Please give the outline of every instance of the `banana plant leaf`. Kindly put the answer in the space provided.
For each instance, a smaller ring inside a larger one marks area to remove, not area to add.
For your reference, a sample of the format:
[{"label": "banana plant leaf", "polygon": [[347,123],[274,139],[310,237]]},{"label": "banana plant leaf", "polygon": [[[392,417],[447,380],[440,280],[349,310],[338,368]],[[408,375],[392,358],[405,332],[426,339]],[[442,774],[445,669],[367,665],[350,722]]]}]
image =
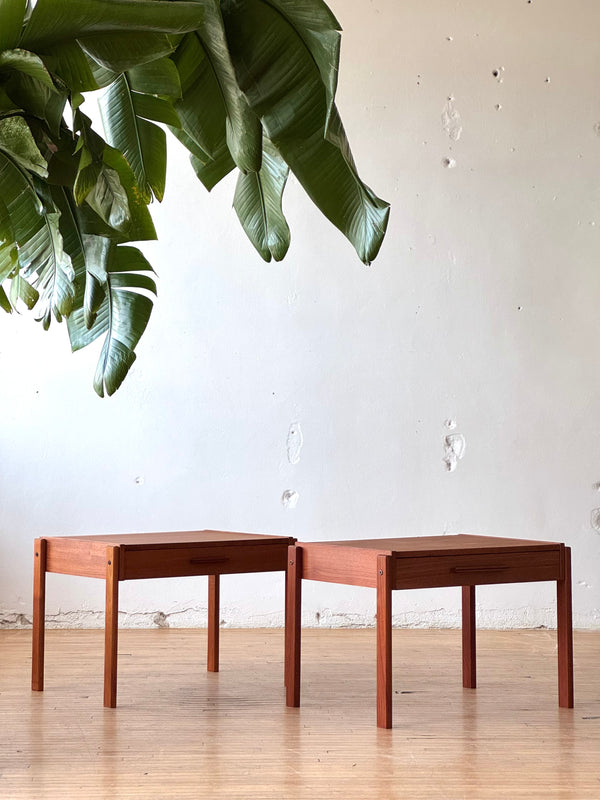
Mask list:
[{"label": "banana plant leaf", "polygon": [[173,99],[181,98],[181,85],[177,68],[171,58],[159,58],[143,65],[137,66],[128,71],[128,79],[132,90],[144,94],[163,96]]},{"label": "banana plant leaf", "polygon": [[148,117],[173,125],[179,125],[178,115],[168,101],[149,95],[133,92],[127,75],[123,74],[109,88],[99,102],[104,126],[109,143],[123,154],[134,173],[137,185],[143,194],[145,202],[149,202],[153,193],[159,201],[163,198],[165,185],[167,160],[166,135],[162,129],[148,121]]},{"label": "banana plant leaf", "polygon": [[3,0],[0,4],[0,52],[12,49],[16,47],[20,38],[27,4],[27,0]]},{"label": "banana plant leaf", "polygon": [[[156,287],[148,261],[130,242],[157,238],[147,206],[153,197],[163,199],[166,171],[165,125],[187,148],[195,172],[208,191],[237,165],[239,172],[233,208],[252,243],[266,261],[285,257],[291,234],[281,206],[290,167],[317,206],[346,235],[366,264],[378,253],[390,210],[360,179],[335,102],[340,48],[340,24],[322,0],[0,0],[0,306],[9,313],[20,304],[35,309],[44,326],[66,317],[73,351],[105,337],[93,385],[100,396],[116,391],[136,358],[135,349],[151,314]],[[85,92],[106,89],[101,108],[108,142],[94,130],[91,121],[81,110]],[[72,130],[64,117],[67,101],[73,113]]]},{"label": "banana plant leaf", "polygon": [[21,46],[27,49],[42,50],[46,46],[83,37],[108,33],[139,32],[154,32],[160,34],[177,34],[194,30],[202,23],[204,12],[201,4],[193,2],[161,0],[79,0],[37,0],[20,42]]},{"label": "banana plant leaf", "polygon": [[11,116],[0,120],[0,149],[10,156],[15,163],[26,170],[43,178],[48,178],[47,163],[40,151],[26,121],[20,116]]},{"label": "banana plant leaf", "polygon": [[[375,258],[383,240],[389,215],[389,204],[378,198],[360,179],[348,154],[349,150],[341,123],[337,127],[335,144],[325,138],[329,118],[327,96],[318,67],[300,32],[273,6],[261,0],[224,0],[223,9],[228,40],[239,84],[262,123],[266,133],[295,174],[313,201],[333,224],[340,229],[353,245],[362,261],[368,264]],[[248,30],[255,32],[252,38],[246,34]],[[289,64],[294,64],[293,73],[289,68]]]},{"label": "banana plant leaf", "polygon": [[282,197],[289,171],[288,166],[266,137],[263,141],[262,165],[260,171],[239,175],[234,198],[234,207],[241,223],[250,240],[265,261],[275,260],[279,261],[283,259],[289,247],[290,241],[290,231],[282,210]]},{"label": "banana plant leaf", "polygon": [[139,250],[128,246],[115,246],[106,242],[100,243],[105,261],[103,274],[97,263],[95,273],[88,272],[88,281],[92,284],[97,304],[100,285],[103,289],[103,297],[94,314],[92,327],[88,329],[84,309],[80,308],[72,313],[68,323],[72,347],[74,351],[88,344],[102,334],[106,333],[94,380],[94,390],[102,397],[106,394],[111,395],[118,389],[136,358],[134,350],[148,323],[154,303],[147,295],[140,293],[140,289],[156,295],[156,282],[146,272],[151,271],[151,267]]},{"label": "banana plant leaf", "polygon": [[[203,24],[195,34],[189,34],[198,38],[205,52],[210,70],[221,94],[225,112],[226,132],[226,141],[233,160],[242,172],[257,172],[260,168],[262,152],[261,145],[262,134],[260,122],[249,106],[237,82],[226,39],[220,5],[220,0],[204,0],[205,16]],[[206,108],[201,112],[206,115]]]}]

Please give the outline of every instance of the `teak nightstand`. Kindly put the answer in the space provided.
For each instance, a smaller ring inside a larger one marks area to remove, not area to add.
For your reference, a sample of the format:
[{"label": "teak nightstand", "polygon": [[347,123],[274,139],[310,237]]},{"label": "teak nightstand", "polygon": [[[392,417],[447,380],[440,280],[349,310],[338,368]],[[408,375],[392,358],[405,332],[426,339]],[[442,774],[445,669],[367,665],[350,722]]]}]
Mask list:
[{"label": "teak nightstand", "polygon": [[392,591],[398,589],[462,586],[463,687],[476,688],[475,586],[479,584],[495,584],[536,581],[557,581],[558,688],[559,706],[573,708],[573,669],[570,548],[560,543],[470,535],[442,536],[306,543],[300,542],[289,547],[286,624],[286,681],[288,706],[300,706],[301,580],[305,579],[377,588],[377,726],[384,728],[392,728]]},{"label": "teak nightstand", "polygon": [[106,580],[104,684],[104,706],[116,708],[117,684],[118,597],[120,581],[136,579],[209,575],[208,614],[208,647],[207,670],[219,671],[219,575],[286,570],[287,549],[296,540],[290,537],[216,531],[184,532],[39,538],[35,540],[34,565],[33,638],[32,663],[32,689],[40,692],[44,687],[45,577],[48,572],[98,578]]}]

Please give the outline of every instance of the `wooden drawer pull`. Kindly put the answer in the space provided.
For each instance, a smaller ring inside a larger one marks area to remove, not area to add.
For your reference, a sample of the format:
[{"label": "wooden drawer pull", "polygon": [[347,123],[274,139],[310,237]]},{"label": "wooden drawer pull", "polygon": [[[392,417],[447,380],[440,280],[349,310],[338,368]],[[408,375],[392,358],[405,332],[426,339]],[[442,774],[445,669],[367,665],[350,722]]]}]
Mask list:
[{"label": "wooden drawer pull", "polygon": [[480,566],[458,567],[453,567],[450,572],[457,573],[485,572],[490,572],[501,571],[506,570],[510,568],[509,566],[486,566]]},{"label": "wooden drawer pull", "polygon": [[224,557],[224,558],[199,557],[190,559],[190,563],[195,565],[208,564],[220,564],[228,562],[229,558]]}]

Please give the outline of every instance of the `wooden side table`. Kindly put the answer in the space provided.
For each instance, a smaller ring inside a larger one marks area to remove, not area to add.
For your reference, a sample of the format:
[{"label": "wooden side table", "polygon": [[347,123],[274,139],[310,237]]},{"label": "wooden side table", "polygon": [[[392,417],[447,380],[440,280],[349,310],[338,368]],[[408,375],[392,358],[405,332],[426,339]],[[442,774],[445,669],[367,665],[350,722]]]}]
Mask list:
[{"label": "wooden side table", "polygon": [[209,575],[208,614],[208,647],[207,670],[219,671],[219,575],[224,574],[286,570],[287,548],[296,541],[290,537],[216,531],[186,532],[39,538],[35,540],[34,562],[32,677],[32,690],[43,691],[44,682],[45,585],[47,572],[105,579],[106,584],[104,680],[104,707],[116,708],[117,684],[118,600],[119,584],[123,580]]},{"label": "wooden side table", "polygon": [[286,624],[286,705],[294,707],[300,704],[301,579],[305,579],[377,588],[377,726],[384,728],[392,728],[392,625],[391,602],[392,590],[399,589],[462,586],[463,687],[476,688],[475,585],[537,581],[557,581],[558,695],[560,707],[573,708],[573,670],[570,548],[559,543],[469,535],[442,536],[305,543],[289,546]]}]

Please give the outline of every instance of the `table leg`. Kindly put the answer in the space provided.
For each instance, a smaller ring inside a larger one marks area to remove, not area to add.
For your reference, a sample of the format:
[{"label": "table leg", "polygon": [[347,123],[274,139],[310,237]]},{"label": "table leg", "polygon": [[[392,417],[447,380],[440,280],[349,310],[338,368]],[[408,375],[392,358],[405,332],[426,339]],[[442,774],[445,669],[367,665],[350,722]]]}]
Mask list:
[{"label": "table leg", "polygon": [[288,550],[287,579],[287,595],[285,629],[285,670],[286,704],[290,707],[298,707],[300,703],[301,655],[301,592],[302,570],[302,547],[290,546]]},{"label": "table leg", "polygon": [[104,707],[111,708],[116,708],[117,684],[118,625],[119,562],[121,549],[117,546],[109,546],[106,553],[106,594],[105,617],[105,642],[104,665]]},{"label": "table leg", "polygon": [[44,655],[45,633],[45,597],[46,575],[46,539],[40,538],[35,540],[34,547],[34,571],[33,594],[33,627],[32,650],[32,691],[43,691],[44,685]]},{"label": "table leg", "polygon": [[381,728],[392,728],[392,558],[388,555],[379,555],[377,559],[377,698],[377,726]]},{"label": "table leg", "polygon": [[462,586],[462,663],[463,687],[476,689],[476,624],[475,601],[475,586]]},{"label": "table leg", "polygon": [[558,651],[558,675],[559,707],[570,708],[574,706],[573,665],[572,609],[571,576],[571,551],[570,547],[564,547],[564,575],[562,580],[557,581],[557,629]]},{"label": "table leg", "polygon": [[219,672],[219,665],[220,603],[220,575],[217,574],[208,576],[208,641],[207,670],[213,672]]},{"label": "table leg", "polygon": [[286,639],[285,636],[285,627],[287,623],[288,615],[288,573],[287,566],[284,575],[284,685],[287,689],[288,679],[288,671],[287,662],[285,656]]}]

